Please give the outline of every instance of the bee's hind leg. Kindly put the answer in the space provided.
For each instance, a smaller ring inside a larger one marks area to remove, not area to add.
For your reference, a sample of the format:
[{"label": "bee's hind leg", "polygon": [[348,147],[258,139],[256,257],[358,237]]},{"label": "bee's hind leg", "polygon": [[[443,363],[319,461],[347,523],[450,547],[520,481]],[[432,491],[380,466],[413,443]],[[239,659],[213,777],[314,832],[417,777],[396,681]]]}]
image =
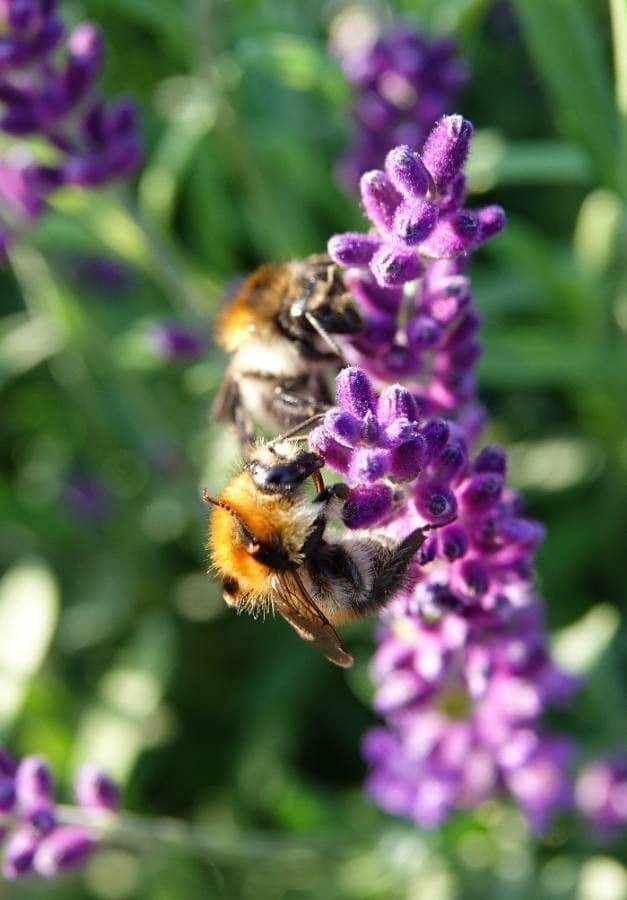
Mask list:
[{"label": "bee's hind leg", "polygon": [[386,554],[372,583],[371,596],[377,607],[381,607],[399,590],[403,587],[407,570],[414,556],[426,538],[428,531],[424,528],[419,528],[412,532],[394,548]]}]

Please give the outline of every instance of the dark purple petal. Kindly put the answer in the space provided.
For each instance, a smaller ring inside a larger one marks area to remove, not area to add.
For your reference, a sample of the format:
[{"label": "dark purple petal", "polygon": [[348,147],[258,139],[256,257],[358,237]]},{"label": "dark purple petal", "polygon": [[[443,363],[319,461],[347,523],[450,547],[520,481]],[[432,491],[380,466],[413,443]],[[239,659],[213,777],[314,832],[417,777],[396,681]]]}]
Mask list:
[{"label": "dark purple petal", "polygon": [[455,441],[446,445],[430,467],[431,474],[438,480],[449,483],[455,479],[461,473],[465,466],[467,461],[467,455],[464,447],[459,442]]},{"label": "dark purple petal", "polygon": [[342,518],[345,525],[352,529],[368,528],[380,523],[389,516],[392,506],[392,492],[390,487],[384,484],[375,484],[377,485],[361,486],[353,489],[345,503],[342,512]]},{"label": "dark purple petal", "polygon": [[490,205],[475,211],[479,222],[479,231],[477,239],[479,243],[482,243],[499,233],[506,226],[506,217],[504,209],[497,205]]},{"label": "dark purple petal", "polygon": [[0,815],[10,813],[14,808],[16,800],[16,793],[14,784],[12,779],[4,775],[0,775]]},{"label": "dark purple petal", "polygon": [[422,270],[422,265],[418,256],[414,251],[406,249],[398,245],[383,244],[374,255],[371,264],[371,270],[379,285],[386,287],[395,287],[416,279]]},{"label": "dark purple petal", "polygon": [[442,419],[430,419],[420,431],[426,442],[428,455],[426,463],[438,456],[448,442],[450,431],[448,423]]},{"label": "dark purple petal", "polygon": [[396,447],[391,451],[390,464],[390,474],[396,479],[402,481],[407,481],[412,480],[417,477],[423,467],[426,454],[426,442],[419,434],[416,437],[406,441]]},{"label": "dark purple petal", "polygon": [[359,442],[361,436],[362,422],[350,413],[339,409],[331,409],[326,413],[324,421],[324,427],[332,436],[337,442],[347,447],[355,447]]},{"label": "dark purple petal", "polygon": [[362,273],[355,270],[349,271],[345,274],[344,280],[347,287],[352,293],[356,300],[367,308],[384,313],[390,316],[396,316],[402,303],[403,292],[401,287],[385,288],[376,283],[370,274],[366,276]]},{"label": "dark purple petal", "polygon": [[458,212],[441,216],[432,232],[418,247],[419,254],[426,258],[454,258],[461,255],[465,255],[473,249],[479,234],[479,219],[467,209]]},{"label": "dark purple petal", "polygon": [[437,530],[439,553],[451,562],[452,562],[464,556],[468,549],[468,538],[465,529],[457,523],[454,523]]},{"label": "dark purple petal", "polygon": [[491,445],[483,448],[476,457],[473,464],[473,468],[475,472],[494,472],[506,476],[507,458],[504,450],[498,446]]},{"label": "dark purple petal", "polygon": [[434,348],[441,339],[442,329],[434,319],[425,315],[420,314],[411,318],[406,327],[407,340],[411,347],[421,352]]},{"label": "dark purple petal", "polygon": [[474,515],[487,512],[499,501],[503,487],[503,477],[497,473],[487,472],[489,473],[479,473],[471,477],[463,486],[459,494],[461,507],[465,511]]},{"label": "dark purple petal", "polygon": [[390,464],[390,451],[378,449],[362,448],[354,452],[349,471],[349,478],[353,483],[358,484],[366,483],[369,484],[377,481],[385,477],[389,470]]},{"label": "dark purple petal", "polygon": [[409,247],[422,242],[434,229],[438,220],[438,210],[434,203],[426,200],[403,201],[398,207],[394,216],[393,230],[396,237]]}]

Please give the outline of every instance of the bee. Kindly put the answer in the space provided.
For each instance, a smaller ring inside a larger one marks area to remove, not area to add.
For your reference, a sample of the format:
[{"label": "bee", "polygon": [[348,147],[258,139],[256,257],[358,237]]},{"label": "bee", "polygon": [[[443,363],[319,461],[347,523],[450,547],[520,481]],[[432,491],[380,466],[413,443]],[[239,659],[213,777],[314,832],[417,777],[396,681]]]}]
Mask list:
[{"label": "bee", "polygon": [[263,265],[248,277],[219,320],[216,331],[216,342],[233,355],[213,407],[213,415],[219,419],[227,419],[235,423],[242,446],[247,446],[253,439],[255,425],[275,434],[327,408],[332,402],[324,372],[325,365],[342,360],[342,352],[331,335],[353,335],[361,331],[362,323],[351,296],[345,289],[339,269],[324,255],[313,255],[301,261]]},{"label": "bee", "polygon": [[[225,603],[254,616],[276,610],[304,640],[312,643],[331,662],[347,668],[354,663],[333,626],[378,612],[403,585],[409,564],[423,542],[426,529],[417,529],[399,542],[383,534],[361,533],[326,535],[329,516],[346,499],[348,488],[342,483],[325,487],[320,470],[325,462],[319,454],[298,448],[294,443],[279,437],[273,443],[253,445],[240,472],[233,477],[217,500],[203,495],[212,506],[208,544],[214,573],[221,578]],[[311,477],[317,493],[312,497],[305,484]]]}]

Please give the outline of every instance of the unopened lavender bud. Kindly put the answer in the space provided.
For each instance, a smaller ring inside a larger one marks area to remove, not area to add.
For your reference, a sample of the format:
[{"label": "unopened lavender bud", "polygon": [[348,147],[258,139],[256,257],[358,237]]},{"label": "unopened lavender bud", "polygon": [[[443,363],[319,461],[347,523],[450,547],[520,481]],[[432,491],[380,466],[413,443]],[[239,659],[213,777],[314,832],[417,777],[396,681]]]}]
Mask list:
[{"label": "unopened lavender bud", "polygon": [[435,126],[427,138],[421,154],[422,161],[429,172],[438,191],[442,191],[458,174],[462,168],[466,159],[473,130],[472,124],[460,115],[444,116]]},{"label": "unopened lavender bud", "polygon": [[15,787],[12,779],[2,775],[0,777],[0,815],[10,813],[13,809],[15,805],[16,799]]},{"label": "unopened lavender bud", "polygon": [[99,29],[90,23],[82,23],[73,30],[68,39],[68,47],[70,55],[71,63],[80,64],[84,72],[85,77],[92,77],[101,66],[103,53],[103,41]]},{"label": "unopened lavender bud", "polygon": [[364,371],[357,367],[347,367],[340,372],[336,380],[336,386],[338,402],[341,408],[359,419],[363,419],[367,412],[375,413],[376,407],[376,399],[368,377]]},{"label": "unopened lavender bud", "polygon": [[380,170],[373,170],[363,175],[360,182],[360,188],[363,207],[367,216],[375,226],[384,232],[391,232],[393,228],[394,216],[397,208],[401,202],[402,197],[392,184],[384,172]]},{"label": "unopened lavender bud", "polygon": [[86,829],[76,826],[63,826],[56,829],[41,841],[35,853],[33,862],[35,870],[44,877],[52,877],[82,864],[91,854],[96,844],[94,839]]},{"label": "unopened lavender bud", "polygon": [[329,255],[333,261],[340,265],[347,266],[365,266],[369,264],[375,252],[381,244],[381,239],[377,236],[351,232],[334,235],[328,242],[327,247]]},{"label": "unopened lavender bud", "polygon": [[441,555],[452,562],[464,556],[468,549],[468,537],[464,528],[456,523],[452,523],[437,531],[438,544]]},{"label": "unopened lavender bud", "polygon": [[466,601],[471,601],[477,599],[482,596],[487,592],[489,585],[489,575],[486,566],[477,559],[464,559],[453,567],[452,576],[452,584],[458,593],[461,593]]},{"label": "unopened lavender bud", "polygon": [[396,237],[409,247],[424,241],[433,230],[438,220],[438,208],[428,200],[422,200],[403,201],[398,207],[394,216],[393,230]]},{"label": "unopened lavender bud", "polygon": [[375,485],[361,486],[351,490],[349,497],[344,504],[342,512],[342,518],[345,525],[352,529],[368,528],[382,522],[390,513],[392,506],[392,491],[386,484],[376,484]]},{"label": "unopened lavender bud", "polygon": [[478,241],[482,243],[500,232],[506,226],[506,217],[504,209],[497,205],[490,205],[477,210],[476,213],[479,223]]},{"label": "unopened lavender bud", "polygon": [[349,479],[357,484],[362,483],[370,484],[377,481],[384,477],[389,472],[390,456],[390,452],[386,450],[362,448],[355,451],[353,455],[349,472]]},{"label": "unopened lavender bud", "polygon": [[8,838],[4,850],[4,857],[2,870],[5,878],[9,880],[16,880],[26,876],[32,871],[35,852],[39,843],[40,839],[30,828],[22,827],[14,831]]},{"label": "unopened lavender bud", "polygon": [[421,366],[421,360],[419,356],[412,348],[400,343],[393,343],[384,355],[383,360],[388,371],[391,377],[406,377],[414,374],[418,372]]},{"label": "unopened lavender bud", "polygon": [[454,494],[446,485],[436,482],[421,481],[417,486],[414,496],[414,502],[418,512],[429,525],[443,525],[453,520],[457,513],[457,503]]},{"label": "unopened lavender bud", "polygon": [[479,220],[474,214],[466,210],[441,216],[432,232],[419,246],[420,255],[426,258],[447,259],[452,259],[465,254],[475,247],[479,231]]},{"label": "unopened lavender bud", "polygon": [[47,764],[42,756],[27,756],[22,759],[18,766],[15,777],[15,784],[17,799],[20,808],[26,810],[42,805],[52,804],[53,800],[53,788],[51,775]]},{"label": "unopened lavender bud", "polygon": [[398,481],[410,481],[417,477],[423,467],[426,454],[426,441],[418,435],[394,447],[390,455],[390,475]]},{"label": "unopened lavender bud", "polygon": [[397,326],[396,319],[391,316],[380,313],[378,313],[362,316],[362,328],[358,336],[353,343],[360,348],[377,348],[385,346],[392,340],[397,330]]},{"label": "unopened lavender bud", "polygon": [[337,442],[324,426],[318,426],[311,431],[309,435],[309,445],[311,449],[321,454],[325,459],[325,463],[336,471],[345,475],[348,474],[352,455],[352,451],[348,448]]},{"label": "unopened lavender bud", "polygon": [[337,442],[347,447],[354,447],[358,444],[361,434],[362,422],[350,413],[343,410],[335,409],[331,409],[326,413],[324,421],[324,426]]},{"label": "unopened lavender bud", "polygon": [[402,417],[412,421],[418,421],[418,406],[412,393],[406,388],[398,384],[387,387],[382,391],[377,404],[377,415],[380,422],[383,426],[390,425]]},{"label": "unopened lavender bud", "polygon": [[426,565],[434,560],[436,556],[438,543],[436,533],[432,531],[427,537],[417,552],[416,557],[417,562],[422,566]]},{"label": "unopened lavender bud", "polygon": [[504,450],[500,447],[491,445],[483,448],[476,457],[473,464],[473,468],[475,472],[494,472],[504,476],[506,472],[507,462],[507,458]]},{"label": "unopened lavender bud", "polygon": [[438,206],[441,213],[451,212],[460,209],[464,202],[466,195],[466,177],[462,171],[447,185],[446,191],[439,197]]},{"label": "unopened lavender bud", "polygon": [[448,423],[442,419],[430,419],[421,430],[421,433],[426,442],[428,455],[427,462],[433,460],[443,449],[449,438],[450,431]]},{"label": "unopened lavender bud", "polygon": [[367,276],[357,270],[349,270],[345,275],[344,280],[347,287],[361,306],[381,312],[389,316],[396,316],[402,303],[403,295],[403,287],[385,288],[377,283],[369,272]]},{"label": "unopened lavender bud", "polygon": [[361,442],[369,446],[375,446],[379,443],[380,437],[380,428],[375,413],[369,410],[368,410],[364,416],[361,429]]},{"label": "unopened lavender bud", "polygon": [[458,344],[465,342],[475,334],[481,325],[481,319],[474,310],[468,310],[459,321],[455,323],[448,333],[444,346],[448,349]]},{"label": "unopened lavender bud", "polygon": [[424,445],[424,440],[419,434],[419,427],[417,422],[410,420],[404,416],[400,416],[384,429],[382,439],[382,444],[388,448],[394,448],[399,446],[407,441],[419,438]]},{"label": "unopened lavender bud", "polygon": [[422,266],[417,254],[413,251],[403,248],[398,245],[387,244],[380,247],[374,255],[371,264],[371,270],[378,283],[384,287],[393,287],[401,285],[413,280],[422,272]]},{"label": "unopened lavender bud", "polygon": [[500,474],[488,472],[476,474],[470,478],[460,491],[460,502],[463,509],[470,514],[478,514],[486,512],[490,509],[499,501],[503,486],[503,478]]},{"label": "unopened lavender bud", "polygon": [[409,344],[418,351],[423,351],[431,349],[441,340],[442,329],[434,319],[425,315],[418,315],[412,317],[408,323],[406,329],[407,339]]},{"label": "unopened lavender bud", "polygon": [[452,442],[446,445],[431,465],[430,471],[437,480],[449,483],[459,476],[467,462],[467,455],[463,446],[458,442]]},{"label": "unopened lavender bud", "polygon": [[415,200],[424,198],[430,186],[430,177],[419,155],[407,145],[401,145],[392,149],[387,155],[385,162],[385,168],[388,176],[396,189],[408,199]]}]

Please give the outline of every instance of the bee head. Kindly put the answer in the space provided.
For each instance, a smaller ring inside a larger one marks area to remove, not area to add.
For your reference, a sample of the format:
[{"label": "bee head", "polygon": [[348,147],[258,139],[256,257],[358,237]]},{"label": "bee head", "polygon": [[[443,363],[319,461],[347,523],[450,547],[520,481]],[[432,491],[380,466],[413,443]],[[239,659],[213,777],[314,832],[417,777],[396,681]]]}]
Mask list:
[{"label": "bee head", "polygon": [[[320,329],[329,334],[355,334],[361,330],[362,322],[351,294],[346,291],[339,268],[329,261],[329,265],[318,265],[308,274],[302,293],[290,306],[290,315],[295,322],[309,322],[310,328],[316,331]],[[311,319],[316,320],[312,324]]]},{"label": "bee head", "polygon": [[272,494],[288,493],[300,485],[315,472],[324,467],[324,460],[319,454],[297,448],[287,442],[282,442],[277,444],[260,445],[246,463],[245,467],[257,488],[265,493]]}]

